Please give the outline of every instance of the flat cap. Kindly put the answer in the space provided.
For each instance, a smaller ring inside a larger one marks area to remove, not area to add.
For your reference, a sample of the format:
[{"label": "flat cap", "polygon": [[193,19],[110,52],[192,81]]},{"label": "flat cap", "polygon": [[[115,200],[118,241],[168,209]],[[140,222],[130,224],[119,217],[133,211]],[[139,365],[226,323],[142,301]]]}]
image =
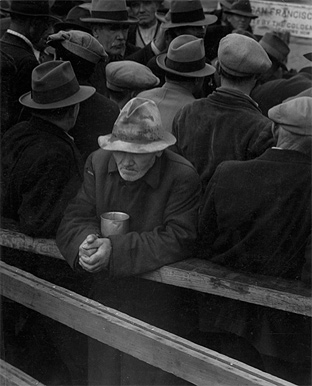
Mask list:
[{"label": "flat cap", "polygon": [[112,62],[107,64],[106,69],[106,84],[108,88],[114,91],[137,90],[144,90],[152,88],[157,86],[160,81],[158,77],[156,77],[148,67],[142,64],[132,61],[123,60],[123,61]]},{"label": "flat cap", "polygon": [[269,70],[272,64],[267,54],[262,46],[258,42],[251,38],[241,34],[231,33],[221,39],[218,51],[218,60],[223,70],[229,74],[234,76],[241,77],[249,76],[253,74],[259,74],[264,73]]},{"label": "flat cap", "polygon": [[285,130],[298,135],[307,136],[312,136],[312,97],[298,97],[273,107],[268,112],[268,117],[273,121],[281,125]]},{"label": "flat cap", "polygon": [[64,31],[60,30],[58,33],[52,34],[48,37],[47,44],[55,48],[60,44],[67,50],[76,55],[92,63],[97,64],[101,60],[105,59],[107,55],[102,45],[90,34],[86,32],[78,30]]}]

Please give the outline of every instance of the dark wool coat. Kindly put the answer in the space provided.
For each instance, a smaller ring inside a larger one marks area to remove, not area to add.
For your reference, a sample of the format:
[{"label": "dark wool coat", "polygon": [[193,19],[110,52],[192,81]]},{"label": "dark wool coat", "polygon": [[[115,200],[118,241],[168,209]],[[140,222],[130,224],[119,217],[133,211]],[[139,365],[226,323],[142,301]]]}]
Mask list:
[{"label": "dark wool coat", "polygon": [[269,109],[281,103],[285,100],[298,94],[312,86],[312,74],[304,72],[300,72],[288,79],[278,79],[267,82],[261,85],[257,86],[252,90],[251,97],[258,103],[259,107],[264,115],[268,116]]},{"label": "dark wool coat", "polygon": [[226,160],[247,160],[255,158],[263,153],[266,149],[274,144],[271,131],[272,123],[268,118],[264,117],[254,101],[247,95],[231,89],[220,87],[209,96],[186,106],[178,112],[173,122],[172,132],[176,137],[178,151],[194,165],[201,178],[203,187],[205,188],[219,163]]},{"label": "dark wool coat", "polygon": [[[305,249],[311,230],[311,157],[297,151],[274,149],[269,149],[256,160],[242,162],[234,161],[225,162],[219,165],[206,190],[203,207],[200,217],[199,227],[201,242],[201,257],[206,258],[239,271],[248,272],[294,280],[300,280],[301,272],[305,262]],[[216,328],[245,337],[262,353],[295,362],[309,360],[311,346],[309,318],[303,316],[233,300],[218,298],[217,303],[210,299],[202,305],[200,312],[202,329],[211,330]]]},{"label": "dark wool coat", "polygon": [[[113,126],[119,114],[119,108],[117,104],[98,92],[95,92],[91,97],[80,103],[80,110],[74,127],[70,130],[69,134],[74,137],[75,143],[82,156],[85,161],[92,152],[99,149],[98,138],[99,136],[109,134],[112,132]],[[88,85],[90,84],[86,83],[84,84]]]},{"label": "dark wool coat", "polygon": [[[18,100],[21,95],[31,90],[31,79],[32,71],[39,63],[36,58],[32,49],[24,40],[17,36],[7,33],[5,33],[0,41],[2,51],[13,58],[16,69],[16,73],[13,79],[13,86],[9,95],[8,93],[8,98],[13,101],[11,116],[6,128],[8,128],[17,123],[22,107]],[[3,128],[1,131],[5,131]]]},{"label": "dark wool coat", "polygon": [[[107,211],[122,211],[130,214],[130,231],[125,235],[109,236],[113,247],[108,270],[94,275],[95,281],[90,297],[106,305],[157,326],[182,335],[190,327],[182,315],[186,312],[180,289],[141,279],[137,275],[186,258],[190,256],[197,233],[197,214],[199,202],[200,186],[199,178],[193,167],[183,158],[167,150],[156,161],[153,167],[139,181],[127,182],[121,178],[111,153],[101,149],[91,154],[86,163],[84,181],[83,185],[77,196],[68,207],[57,234],[57,244],[64,256],[72,267],[77,268],[78,247],[90,233],[100,234],[100,215]],[[138,376],[142,384],[170,384],[160,382],[163,372],[134,359],[124,354],[116,355],[116,350],[93,342],[90,352],[89,375],[90,384],[110,385],[115,384],[124,384],[122,374],[134,378],[131,384],[138,384]],[[109,369],[115,369],[117,363],[122,363],[117,372]]]},{"label": "dark wool coat", "polygon": [[22,122],[9,129],[3,138],[1,152],[2,159],[1,202],[2,216],[13,219],[19,222],[21,231],[29,235],[40,237],[54,237],[62,216],[69,200],[73,198],[81,184],[83,165],[82,159],[72,139],[61,129],[39,118],[34,117],[28,122]]}]

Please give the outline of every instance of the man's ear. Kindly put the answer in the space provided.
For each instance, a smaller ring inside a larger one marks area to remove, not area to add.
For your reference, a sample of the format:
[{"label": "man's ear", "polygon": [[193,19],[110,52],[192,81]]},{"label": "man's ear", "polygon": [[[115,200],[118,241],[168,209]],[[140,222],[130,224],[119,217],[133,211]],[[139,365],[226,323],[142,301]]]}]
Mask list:
[{"label": "man's ear", "polygon": [[279,134],[280,125],[276,123],[274,123],[273,121],[271,130],[274,138],[277,139]]},{"label": "man's ear", "polygon": [[214,64],[214,65],[216,69],[217,74],[219,74],[220,76],[221,68],[219,61],[220,60],[216,60]]}]

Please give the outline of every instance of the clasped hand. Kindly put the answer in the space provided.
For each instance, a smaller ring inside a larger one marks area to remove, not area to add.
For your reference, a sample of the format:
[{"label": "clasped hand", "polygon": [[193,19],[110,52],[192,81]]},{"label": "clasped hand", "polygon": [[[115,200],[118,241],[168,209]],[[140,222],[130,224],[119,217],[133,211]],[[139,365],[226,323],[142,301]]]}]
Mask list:
[{"label": "clasped hand", "polygon": [[80,246],[79,249],[79,263],[82,268],[87,271],[91,273],[95,273],[105,269],[108,265],[112,247],[111,242],[108,238],[100,238],[93,234],[89,234]]}]

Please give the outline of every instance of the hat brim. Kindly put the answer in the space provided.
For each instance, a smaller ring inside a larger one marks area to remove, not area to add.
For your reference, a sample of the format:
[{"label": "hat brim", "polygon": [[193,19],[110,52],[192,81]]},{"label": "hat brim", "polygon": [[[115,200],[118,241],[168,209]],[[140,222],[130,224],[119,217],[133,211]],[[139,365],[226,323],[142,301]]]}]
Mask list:
[{"label": "hat brim", "polygon": [[91,28],[88,28],[75,23],[65,22],[59,22],[61,23],[57,23],[54,25],[54,29],[55,33],[56,33],[62,30],[72,29],[77,30],[91,34],[90,33],[92,32]]},{"label": "hat brim", "polygon": [[303,56],[310,61],[312,61],[312,52],[310,52],[303,55]]},{"label": "hat brim", "polygon": [[61,21],[61,19],[53,15],[49,14],[36,14],[21,12],[16,11],[12,11],[11,9],[3,7],[0,6],[0,11],[2,11],[6,13],[13,14],[23,15],[27,16],[38,17],[47,17],[55,20],[59,22]]},{"label": "hat brim", "polygon": [[105,150],[112,151],[117,151],[133,153],[142,154],[151,153],[161,151],[172,145],[176,144],[176,138],[172,134],[168,132],[164,132],[164,138],[158,141],[137,143],[124,141],[114,138],[112,134],[98,137],[98,142],[100,147]]},{"label": "hat brim", "polygon": [[89,23],[102,24],[126,24],[131,25],[129,24],[134,24],[138,23],[138,19],[131,17],[130,17],[126,20],[115,20],[99,18],[80,18],[81,21]]},{"label": "hat brim", "polygon": [[223,11],[225,12],[223,13],[230,14],[244,16],[249,18],[254,19],[258,18],[258,16],[251,13],[238,10],[227,10],[229,9]]},{"label": "hat brim", "polygon": [[165,63],[165,61],[167,54],[165,54],[167,53],[161,54],[156,57],[156,62],[159,67],[165,71],[168,72],[178,75],[188,77],[202,77],[209,76],[215,73],[216,69],[212,66],[206,63],[204,68],[200,70],[191,72],[179,72],[167,67]]},{"label": "hat brim", "polygon": [[209,15],[205,15],[205,18],[201,20],[192,22],[191,21],[187,21],[180,23],[173,23],[170,21],[162,21],[162,28],[166,29],[178,27],[189,26],[203,26],[213,24],[218,20],[217,16],[208,14]]},{"label": "hat brim", "polygon": [[31,97],[31,92],[25,93],[19,98],[19,102],[23,105],[30,108],[44,110],[61,108],[73,105],[81,102],[89,98],[95,93],[96,89],[90,86],[80,86],[80,90],[72,96],[57,102],[50,103],[44,104],[40,104],[34,101]]}]

